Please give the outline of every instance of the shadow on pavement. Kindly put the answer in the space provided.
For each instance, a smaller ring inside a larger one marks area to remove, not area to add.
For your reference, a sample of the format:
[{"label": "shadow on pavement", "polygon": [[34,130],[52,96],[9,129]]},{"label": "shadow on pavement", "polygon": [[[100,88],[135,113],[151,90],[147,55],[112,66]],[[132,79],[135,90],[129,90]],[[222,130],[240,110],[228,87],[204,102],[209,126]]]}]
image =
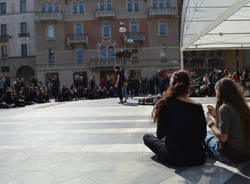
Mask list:
[{"label": "shadow on pavement", "polygon": [[[167,167],[167,168],[174,169],[176,174],[177,174],[183,178],[189,183],[203,183],[204,180],[208,183],[217,183],[222,180],[223,176],[224,178],[224,184],[250,184],[250,162],[248,162],[246,166],[237,173],[233,172],[226,168],[221,166],[215,165],[216,160],[211,159],[207,159],[206,163],[200,166],[190,167],[181,167],[171,166],[165,163],[159,162],[156,155],[154,155],[151,159],[156,162],[161,164]],[[228,165],[228,166],[236,168],[240,168],[241,164],[235,165]]]}]

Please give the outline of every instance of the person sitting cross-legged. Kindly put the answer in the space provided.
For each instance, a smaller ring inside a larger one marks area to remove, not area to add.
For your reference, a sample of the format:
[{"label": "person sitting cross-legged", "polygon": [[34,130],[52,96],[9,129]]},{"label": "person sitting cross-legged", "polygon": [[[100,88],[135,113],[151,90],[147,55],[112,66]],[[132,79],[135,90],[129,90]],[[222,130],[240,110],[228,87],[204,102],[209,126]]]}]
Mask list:
[{"label": "person sitting cross-legged", "polygon": [[158,100],[154,108],[153,113],[154,122],[157,123],[157,132],[156,130],[157,138],[153,135],[149,134],[144,135],[143,139],[146,146],[156,154],[159,161],[170,165],[179,166],[191,166],[203,164],[206,158],[205,151],[203,144],[206,136],[206,120],[202,106],[188,97],[190,82],[188,74],[183,71],[178,71],[173,74],[170,82],[170,86],[167,91],[160,100]]},{"label": "person sitting cross-legged", "polygon": [[222,162],[227,163],[239,163],[244,162],[250,159],[250,110],[243,96],[239,86],[232,80],[228,78],[223,78],[215,87],[217,100],[215,108],[210,105],[208,106],[207,123],[211,130],[207,132],[207,136],[205,140],[205,144],[208,154],[213,158]]}]

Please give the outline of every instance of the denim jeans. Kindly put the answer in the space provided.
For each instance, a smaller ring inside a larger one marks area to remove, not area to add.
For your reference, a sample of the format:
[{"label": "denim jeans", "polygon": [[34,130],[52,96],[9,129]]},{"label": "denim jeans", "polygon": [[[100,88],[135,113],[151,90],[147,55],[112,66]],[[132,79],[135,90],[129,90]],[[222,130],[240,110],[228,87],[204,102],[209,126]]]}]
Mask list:
[{"label": "denim jeans", "polygon": [[125,99],[126,100],[128,96],[127,93],[127,86],[123,85],[122,90],[122,95]]},{"label": "denim jeans", "polygon": [[208,154],[208,156],[212,158],[222,162],[225,163],[232,163],[229,159],[224,156],[219,150],[219,141],[215,138],[214,134],[210,131],[207,131],[207,135],[205,139],[205,144],[204,144],[206,151]]}]

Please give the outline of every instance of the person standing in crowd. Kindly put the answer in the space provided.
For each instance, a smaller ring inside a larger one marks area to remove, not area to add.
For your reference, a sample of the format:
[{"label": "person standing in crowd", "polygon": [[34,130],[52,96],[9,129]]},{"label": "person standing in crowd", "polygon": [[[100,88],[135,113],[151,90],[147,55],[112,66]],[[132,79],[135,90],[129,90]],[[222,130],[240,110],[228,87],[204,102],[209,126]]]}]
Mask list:
[{"label": "person standing in crowd", "polygon": [[4,76],[1,76],[0,79],[0,99],[1,99],[4,92],[5,81]]},{"label": "person standing in crowd", "polygon": [[122,73],[124,77],[124,79],[122,89],[122,95],[124,99],[125,104],[126,103],[128,98],[127,91],[128,82],[125,76],[125,70],[123,69],[121,69]]},{"label": "person standing in crowd", "polygon": [[244,162],[250,159],[250,110],[243,96],[239,86],[232,80],[228,78],[223,78],[215,87],[217,100],[216,104],[216,108],[209,105],[208,107],[207,121],[208,127],[212,130],[207,132],[207,136],[205,140],[205,144],[208,154],[215,159],[225,163],[240,162]]},{"label": "person standing in crowd", "polygon": [[234,73],[232,77],[235,82],[239,85],[240,85],[240,74],[238,70],[236,70],[238,71]]},{"label": "person standing in crowd", "polygon": [[206,158],[205,151],[203,145],[206,135],[206,121],[202,105],[188,97],[190,85],[190,79],[188,75],[185,71],[177,71],[171,76],[170,86],[167,91],[161,99],[157,101],[152,114],[154,121],[157,125],[156,137],[150,134],[145,134],[143,138],[145,145],[151,149],[156,154],[159,161],[168,164],[178,166],[191,166],[203,164]]},{"label": "person standing in crowd", "polygon": [[124,103],[123,100],[122,89],[124,80],[124,76],[121,70],[120,66],[116,65],[115,67],[114,65],[114,70],[116,74],[116,78],[115,87],[117,89],[117,93],[120,100],[120,102],[118,102],[123,104]]}]

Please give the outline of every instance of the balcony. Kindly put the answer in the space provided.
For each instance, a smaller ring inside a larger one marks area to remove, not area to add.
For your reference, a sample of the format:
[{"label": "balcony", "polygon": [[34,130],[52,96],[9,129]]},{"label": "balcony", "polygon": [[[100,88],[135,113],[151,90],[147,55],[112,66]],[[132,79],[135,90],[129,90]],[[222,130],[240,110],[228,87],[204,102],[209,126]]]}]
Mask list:
[{"label": "balcony", "polygon": [[115,65],[120,65],[120,66],[124,64],[124,61],[121,59],[117,59],[111,60],[107,59],[93,58],[95,59],[90,59],[89,66],[89,67],[93,69],[94,68],[110,68],[114,66]]},{"label": "balcony", "polygon": [[116,14],[115,10],[96,10],[96,18],[112,18],[116,16]]},{"label": "balcony", "polygon": [[141,32],[134,33],[130,32],[128,33],[126,33],[125,36],[125,40],[131,39],[136,42],[137,41],[141,41],[141,42],[145,41],[145,33]]},{"label": "balcony", "polygon": [[63,20],[63,16],[61,12],[54,12],[52,13],[36,13],[35,15],[35,19],[34,17],[35,22],[48,22],[61,21]]},{"label": "balcony", "polygon": [[20,37],[30,37],[30,33],[21,33],[17,35]]},{"label": "balcony", "polygon": [[149,15],[150,17],[159,16],[177,16],[177,9],[176,7],[172,7],[172,8],[156,9],[151,8],[149,11]]},{"label": "balcony", "polygon": [[3,42],[8,42],[11,37],[10,35],[0,35],[0,43]]},{"label": "balcony", "polygon": [[69,35],[67,38],[67,43],[68,45],[75,44],[84,44],[88,45],[88,35]]}]

